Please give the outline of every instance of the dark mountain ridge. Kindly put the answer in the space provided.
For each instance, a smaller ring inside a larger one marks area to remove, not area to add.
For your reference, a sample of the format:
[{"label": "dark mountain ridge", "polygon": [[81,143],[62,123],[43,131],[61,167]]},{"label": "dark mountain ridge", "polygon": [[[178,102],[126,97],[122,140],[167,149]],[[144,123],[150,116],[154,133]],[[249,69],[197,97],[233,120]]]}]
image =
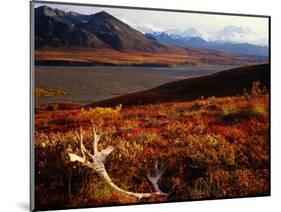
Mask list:
[{"label": "dark mountain ridge", "polygon": [[132,49],[140,51],[147,51],[149,52],[160,49],[165,50],[166,46],[161,44],[157,41],[152,41],[146,38],[142,33],[138,31],[126,24],[122,22],[113,16],[103,11],[98,13],[91,15],[88,22],[82,24],[81,27],[94,34],[102,41],[109,44],[113,49],[120,50],[128,50]]},{"label": "dark mountain ridge", "polygon": [[105,48],[109,46],[100,40],[93,34],[83,29],[75,27],[75,24],[81,23],[79,22],[88,18],[88,16],[82,15],[77,13],[69,12],[67,13],[63,11],[45,6],[42,6],[35,9],[35,48],[46,47],[61,47],[70,46],[92,48]]},{"label": "dark mountain ridge", "polygon": [[89,48],[111,48],[117,50],[132,50],[149,52],[164,51],[169,49],[164,45],[157,41],[152,41],[146,38],[143,34],[109,14],[103,11],[92,15],[82,15],[78,13],[70,12],[65,12],[61,10],[51,8],[47,6],[42,6],[35,9],[35,48],[46,47],[62,47],[69,46]]}]

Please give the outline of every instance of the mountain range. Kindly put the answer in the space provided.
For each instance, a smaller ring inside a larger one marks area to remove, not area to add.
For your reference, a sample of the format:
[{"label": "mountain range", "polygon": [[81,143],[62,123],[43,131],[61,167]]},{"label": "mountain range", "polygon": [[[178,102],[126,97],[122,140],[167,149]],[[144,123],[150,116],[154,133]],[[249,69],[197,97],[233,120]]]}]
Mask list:
[{"label": "mountain range", "polygon": [[[224,65],[228,64],[233,65],[257,63],[264,62],[267,58],[256,57],[262,55],[257,48],[255,56],[245,56],[246,54],[251,55],[252,45],[244,44],[240,44],[236,47],[239,51],[231,51],[234,45],[230,45],[229,52],[225,43],[222,48],[219,44],[215,45],[197,36],[194,37],[180,36],[168,33],[149,33],[145,34],[104,11],[89,15],[80,14],[75,12],[67,12],[46,6],[35,7],[35,59],[37,64],[69,64],[73,64],[80,64],[93,65],[97,64],[112,65],[145,65],[170,66],[192,64],[214,64]],[[197,35],[195,29],[186,31],[186,35]],[[251,52],[241,51],[247,47]],[[56,48],[56,51],[47,51],[51,48]],[[90,51],[99,51],[99,53],[94,54]],[[108,57],[109,54],[113,56]]]},{"label": "mountain range", "polygon": [[47,6],[42,6],[35,9],[35,48],[46,47],[63,47],[67,46],[87,48],[109,48],[117,50],[132,50],[152,52],[161,50],[166,51],[167,47],[159,42],[154,40],[147,39],[143,34],[109,14],[103,11],[92,15],[83,15],[72,12],[65,12],[61,10],[51,8]]},{"label": "mountain range", "polygon": [[[191,28],[188,32],[180,34],[173,33],[167,32],[157,32],[145,33],[146,37],[151,38],[149,39],[157,40],[165,44],[182,46],[186,47],[201,48],[230,52],[247,55],[268,56],[268,46],[256,45],[245,42],[244,43],[230,42],[229,40],[234,39],[230,37],[230,33],[226,33],[219,31],[216,36],[222,38],[219,40],[209,40],[202,38],[204,34],[198,33],[195,29]],[[231,30],[227,28],[226,30]]]}]

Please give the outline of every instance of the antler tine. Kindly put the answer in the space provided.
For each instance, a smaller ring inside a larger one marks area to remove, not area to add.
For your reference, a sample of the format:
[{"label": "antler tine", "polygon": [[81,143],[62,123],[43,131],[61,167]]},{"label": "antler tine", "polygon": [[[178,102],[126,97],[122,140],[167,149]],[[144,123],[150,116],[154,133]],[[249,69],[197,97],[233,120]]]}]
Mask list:
[{"label": "antler tine", "polygon": [[158,161],[156,160],[154,164],[154,169],[157,170],[158,168]]},{"label": "antler tine", "polygon": [[81,128],[79,128],[79,135],[77,131],[75,131],[75,133],[80,143],[80,150],[84,159],[86,159],[86,154],[84,154],[88,152],[83,143],[83,132]]},{"label": "antler tine", "polygon": [[154,164],[154,169],[155,173],[154,176],[157,180],[158,182],[158,179],[162,176],[166,169],[166,167],[163,161],[162,160],[160,167],[158,161],[156,160]]},{"label": "antler tine", "polygon": [[156,174],[160,177],[159,178],[163,175],[166,170],[166,167],[163,161],[162,161],[159,169],[158,169]]},{"label": "antler tine", "polygon": [[79,155],[72,153],[68,152],[69,158],[70,156],[70,161],[75,162],[73,161],[77,161],[80,162],[84,164],[86,161],[86,156],[85,151],[87,154],[87,151],[83,144],[83,135],[81,127],[79,130],[79,134],[76,130],[75,132],[75,136],[76,135],[80,143],[80,150],[82,154],[82,157],[79,156]]},{"label": "antler tine", "polygon": [[98,149],[98,142],[101,136],[102,135],[98,134],[97,133],[94,126],[93,121],[91,121],[92,123],[92,129],[94,137],[93,145],[93,149],[94,153],[95,154],[99,152]]}]

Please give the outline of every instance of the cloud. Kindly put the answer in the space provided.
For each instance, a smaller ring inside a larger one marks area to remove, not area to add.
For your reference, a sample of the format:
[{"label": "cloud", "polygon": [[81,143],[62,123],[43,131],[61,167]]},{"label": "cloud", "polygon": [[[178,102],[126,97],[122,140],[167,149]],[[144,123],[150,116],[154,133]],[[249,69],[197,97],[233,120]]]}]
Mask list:
[{"label": "cloud", "polygon": [[133,23],[127,19],[123,17],[121,17],[118,19],[125,23],[134,28],[136,28],[136,24]]},{"label": "cloud", "polygon": [[138,24],[137,29],[138,29],[143,32],[147,33],[152,32],[162,32],[167,30],[163,28],[152,24],[147,23],[143,23],[139,25]]},{"label": "cloud", "polygon": [[266,38],[262,38],[257,35],[257,33],[254,33],[250,28],[246,27],[245,27],[230,25],[216,32],[210,34],[210,38],[211,40],[215,40],[231,42],[236,43],[241,42],[245,42],[259,44],[265,45],[267,43],[265,42]]},{"label": "cloud", "polygon": [[142,32],[143,33],[160,32],[165,31],[167,30],[163,28],[149,23],[144,23],[138,24],[134,23],[123,17],[122,17],[118,19],[122,20],[121,21],[138,30]]}]

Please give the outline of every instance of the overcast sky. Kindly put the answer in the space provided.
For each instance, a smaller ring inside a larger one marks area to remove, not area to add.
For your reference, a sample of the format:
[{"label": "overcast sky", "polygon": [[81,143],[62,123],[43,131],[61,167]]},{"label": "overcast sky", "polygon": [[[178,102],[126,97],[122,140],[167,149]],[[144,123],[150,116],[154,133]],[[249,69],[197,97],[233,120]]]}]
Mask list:
[{"label": "overcast sky", "polygon": [[[267,44],[268,36],[268,18],[253,17],[237,16],[223,15],[201,14],[178,12],[170,12],[143,10],[126,9],[114,8],[110,8],[91,6],[64,5],[62,4],[48,4],[48,6],[66,11],[72,11],[84,14],[92,14],[101,11],[105,11],[109,13],[119,19],[136,28],[148,27],[157,31],[163,31],[168,29],[175,28],[183,30],[193,27],[200,31],[203,31],[207,33],[212,33],[221,30],[226,27],[231,25],[250,29],[253,33],[255,40],[264,40]],[[35,7],[41,6],[42,4],[35,3]]]}]

